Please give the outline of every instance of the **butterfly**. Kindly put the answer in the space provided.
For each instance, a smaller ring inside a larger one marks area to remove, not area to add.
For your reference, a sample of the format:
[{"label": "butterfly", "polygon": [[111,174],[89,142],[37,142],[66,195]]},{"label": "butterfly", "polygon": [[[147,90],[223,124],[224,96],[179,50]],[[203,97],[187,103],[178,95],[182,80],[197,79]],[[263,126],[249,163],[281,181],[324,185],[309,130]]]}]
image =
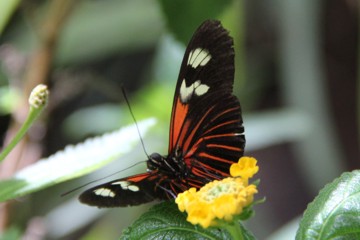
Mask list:
[{"label": "butterfly", "polygon": [[185,52],[175,90],[171,117],[169,139],[168,155],[164,156],[156,153],[151,154],[147,161],[147,172],[119,179],[99,185],[87,190],[80,195],[79,200],[83,203],[93,206],[102,207],[121,207],[138,205],[156,200],[163,200],[175,198],[178,194],[192,187],[199,188],[211,181],[229,176],[229,167],[243,155],[245,143],[244,130],[239,100],[233,95],[234,69],[234,57],[233,40],[218,20],[205,20],[195,32],[187,47]]}]

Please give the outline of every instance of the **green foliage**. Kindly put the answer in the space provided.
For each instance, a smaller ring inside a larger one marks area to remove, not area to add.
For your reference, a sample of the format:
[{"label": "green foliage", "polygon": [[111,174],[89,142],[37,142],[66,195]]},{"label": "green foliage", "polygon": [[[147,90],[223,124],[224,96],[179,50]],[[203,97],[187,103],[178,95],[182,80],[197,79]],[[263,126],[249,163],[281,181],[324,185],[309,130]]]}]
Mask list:
[{"label": "green foliage", "polygon": [[0,87],[0,115],[10,114],[15,108],[17,105],[20,99],[19,93],[18,93],[13,89],[9,87],[5,86],[7,87]]},{"label": "green foliage", "polygon": [[[151,1],[129,1],[107,0],[106,2],[100,1],[78,1],[76,9],[76,13],[72,15],[65,27],[58,45],[58,51],[54,61],[57,66],[72,64],[72,66],[108,58],[116,53],[132,53],[141,51],[150,48],[155,45],[161,35],[163,28],[163,24],[156,4]],[[27,42],[22,42],[23,46]]]},{"label": "green foliage", "polygon": [[5,232],[1,233],[0,234],[0,239],[3,240],[8,240],[21,239],[21,232],[18,228],[14,227],[12,227],[8,228]]},{"label": "green foliage", "polygon": [[[223,229],[215,228],[214,227],[206,229],[196,225],[195,226],[186,221],[186,214],[179,211],[174,201],[168,201],[156,205],[134,222],[133,225],[123,231],[123,234],[120,239],[122,240],[135,239],[187,239],[220,239],[222,240],[231,239],[230,234]],[[242,227],[244,235],[244,239],[254,239],[253,236]]]},{"label": "green foliage", "polygon": [[40,84],[32,90],[29,99],[30,110],[25,121],[14,137],[8,145],[4,148],[0,154],[0,161],[1,163],[4,159],[18,143],[23,137],[31,126],[36,120],[40,115],[42,111],[46,105],[48,100],[49,94],[48,89],[47,91],[47,86],[43,85]]},{"label": "green foliage", "polygon": [[349,173],[345,173],[321,190],[319,194],[311,204],[310,204],[305,212],[298,231],[296,237],[297,240],[308,239],[306,240],[343,239],[360,239],[360,171],[357,170]]},{"label": "green foliage", "polygon": [[5,1],[0,1],[0,36],[1,36],[3,31],[7,24],[9,20],[12,15],[16,10],[21,1],[19,0],[7,0]]},{"label": "green foliage", "polygon": [[194,31],[204,20],[209,19],[217,19],[222,12],[232,1],[230,0],[198,0],[194,1],[190,0],[160,0],[161,5],[166,18],[168,26],[173,32],[177,39],[186,44],[188,43]]}]

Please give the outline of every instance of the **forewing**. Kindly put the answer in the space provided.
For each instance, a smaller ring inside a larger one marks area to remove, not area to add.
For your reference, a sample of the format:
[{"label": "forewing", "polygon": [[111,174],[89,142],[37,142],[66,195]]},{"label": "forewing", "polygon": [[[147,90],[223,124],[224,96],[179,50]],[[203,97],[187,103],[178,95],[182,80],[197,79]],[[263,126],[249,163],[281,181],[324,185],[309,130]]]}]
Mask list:
[{"label": "forewing", "polygon": [[187,47],[181,67],[175,92],[170,130],[169,155],[175,155],[179,151],[183,153],[185,161],[195,175],[212,179],[217,176],[227,176],[230,164],[236,161],[242,156],[245,144],[244,131],[239,100],[232,94],[234,75],[234,52],[232,39],[218,21],[207,20],[196,31]]}]

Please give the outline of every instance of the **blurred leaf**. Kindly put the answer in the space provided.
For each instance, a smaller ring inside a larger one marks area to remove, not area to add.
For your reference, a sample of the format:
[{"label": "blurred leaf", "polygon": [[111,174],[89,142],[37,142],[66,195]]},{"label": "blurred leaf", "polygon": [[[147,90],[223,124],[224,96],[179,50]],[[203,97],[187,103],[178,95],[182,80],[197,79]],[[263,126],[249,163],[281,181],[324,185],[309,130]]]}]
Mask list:
[{"label": "blurred leaf", "polygon": [[185,44],[187,44],[193,33],[202,22],[207,19],[216,19],[222,12],[233,0],[195,0],[197,1],[189,0],[160,0],[161,5],[165,16],[167,20],[167,24],[174,34],[176,38]]},{"label": "blurred leaf", "polygon": [[175,86],[176,81],[173,81],[174,87],[173,89],[166,85],[153,84],[145,88],[140,89],[136,94],[135,99],[136,100],[135,104],[134,113],[136,112],[138,117],[143,118],[149,116],[149,114],[156,115],[156,117],[170,122],[170,118],[172,107],[172,103],[175,90]]},{"label": "blurred leaf", "polygon": [[5,229],[7,230],[1,233],[0,234],[0,239],[3,240],[8,240],[21,239],[22,232],[18,228],[14,227],[9,227],[11,228]]},{"label": "blurred leaf", "polygon": [[283,225],[275,231],[271,233],[272,234],[265,239],[269,240],[284,240],[295,239],[296,233],[299,227],[300,219],[300,217],[296,217]]},{"label": "blurred leaf", "polygon": [[[127,124],[133,123],[134,121],[126,104],[100,104],[93,106],[82,108],[76,111],[66,118],[62,127],[67,136],[73,139],[77,139],[118,128]],[[173,93],[174,90],[167,84],[151,83],[144,86],[135,93],[130,99],[130,104],[136,120],[140,120],[154,116],[155,116],[160,123],[156,127],[157,131],[159,128],[168,131],[168,126],[170,122],[170,117],[172,105]],[[90,117],[92,121],[87,121]],[[175,86],[175,81],[173,81],[173,85]],[[94,124],[95,121],[98,124]]]},{"label": "blurred leaf", "polygon": [[[128,116],[121,116],[124,115],[121,107],[117,104],[101,104],[93,106],[81,108],[73,113],[68,117],[65,120],[62,127],[64,130],[65,134],[73,139],[82,138],[94,134],[98,134],[104,132],[110,131],[117,128],[121,125],[124,125],[122,119]],[[92,121],[88,121],[88,119],[92,119]],[[128,112],[127,115],[131,115]]]},{"label": "blurred leaf", "polygon": [[158,6],[156,1],[146,1],[138,0],[128,1],[108,0],[106,1],[83,1],[79,4],[66,25],[60,39],[58,49],[58,53],[55,60],[57,64],[82,63],[101,59],[119,52],[127,53],[141,50],[151,48],[155,46],[161,34],[163,27]]},{"label": "blurred leaf", "polygon": [[360,239],[360,171],[357,170],[350,173],[344,173],[337,179],[323,188],[313,202],[310,204],[305,212],[298,231],[296,237],[297,240],[307,239],[308,240],[314,239],[318,240],[323,239]]},{"label": "blurred leaf", "polygon": [[20,95],[12,88],[10,88],[6,86],[7,87],[0,87],[0,115],[3,114],[8,114],[12,112],[17,105],[17,104],[19,101]]},{"label": "blurred leaf", "polygon": [[174,38],[171,34],[164,34],[164,36],[160,39],[153,62],[153,77],[157,82],[161,82],[161,85],[165,83],[170,85],[175,89],[176,80],[178,76],[181,63],[185,50],[185,46]]},{"label": "blurred leaf", "polygon": [[284,108],[280,109],[276,109],[268,111],[264,111],[246,115],[244,115],[246,131],[246,141],[247,139],[246,149],[251,151],[265,148],[286,142],[293,142],[306,140],[314,127],[316,127],[307,113],[300,111],[297,109]]},{"label": "blurred leaf", "polygon": [[[67,20],[59,37],[54,62],[55,66],[74,65],[92,62],[101,60],[119,53],[131,53],[141,51],[145,49],[154,48],[163,30],[164,26],[158,4],[156,0],[145,1],[139,0],[126,1],[112,0],[104,1],[77,1],[76,6]],[[10,28],[6,32],[6,42],[25,52],[30,52],[38,46],[38,38],[36,30],[36,26],[30,25],[26,16],[15,19]],[[33,12],[37,21],[42,21],[45,7],[49,1],[38,1],[36,5],[29,5],[37,8],[31,10],[24,8],[26,12]],[[0,3],[8,1],[1,0]]]},{"label": "blurred leaf", "polygon": [[3,31],[7,24],[7,23],[12,15],[14,13],[18,6],[21,1],[19,0],[4,0],[0,1],[0,36],[1,36]]},{"label": "blurred leaf", "polygon": [[[63,150],[45,159],[40,160],[34,164],[21,170],[11,179],[0,181],[0,201],[4,201],[22,196],[55,184],[87,174],[105,165],[114,160],[118,157],[132,150],[132,146],[139,141],[138,134],[135,125],[131,125],[114,132],[106,134],[99,137],[88,139],[84,142],[73,146],[68,146]],[[143,135],[155,123],[155,119],[148,119],[137,123]]]}]

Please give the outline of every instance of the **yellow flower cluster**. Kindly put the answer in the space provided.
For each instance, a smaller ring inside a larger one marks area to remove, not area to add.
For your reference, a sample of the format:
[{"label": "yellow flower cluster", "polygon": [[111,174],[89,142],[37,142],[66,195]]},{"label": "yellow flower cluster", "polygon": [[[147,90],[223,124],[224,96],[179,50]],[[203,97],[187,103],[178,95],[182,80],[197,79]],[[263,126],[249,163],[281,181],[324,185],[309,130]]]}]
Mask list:
[{"label": "yellow flower cluster", "polygon": [[258,170],[258,167],[254,158],[242,157],[239,162],[231,166],[230,172],[233,177],[226,178],[220,181],[216,180],[204,185],[198,192],[194,187],[178,195],[175,201],[178,205],[180,211],[186,211],[188,214],[187,220],[193,224],[199,224],[205,228],[216,225],[216,219],[231,221],[235,215],[240,214],[245,207],[252,203],[254,194],[258,192],[255,185],[248,185],[248,179],[252,177]]}]

